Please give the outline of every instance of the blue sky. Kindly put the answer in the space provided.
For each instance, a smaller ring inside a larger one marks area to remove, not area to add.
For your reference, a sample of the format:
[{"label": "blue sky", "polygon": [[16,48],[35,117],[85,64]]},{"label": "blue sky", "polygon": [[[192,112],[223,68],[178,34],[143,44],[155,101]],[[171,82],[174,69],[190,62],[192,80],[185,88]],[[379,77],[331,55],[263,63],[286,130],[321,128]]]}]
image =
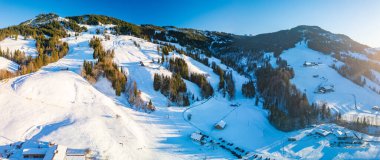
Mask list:
[{"label": "blue sky", "polygon": [[294,27],[298,25],[317,25],[332,32],[345,34],[357,41],[375,47],[380,47],[380,1],[376,0],[164,0],[160,1],[138,0],[16,0],[0,0],[0,28],[16,24],[31,18],[40,13],[46,13],[53,12],[63,16],[67,16],[87,14],[102,14],[122,19],[133,23],[140,24],[171,25],[182,27],[229,32],[237,34],[257,34],[277,31]]}]

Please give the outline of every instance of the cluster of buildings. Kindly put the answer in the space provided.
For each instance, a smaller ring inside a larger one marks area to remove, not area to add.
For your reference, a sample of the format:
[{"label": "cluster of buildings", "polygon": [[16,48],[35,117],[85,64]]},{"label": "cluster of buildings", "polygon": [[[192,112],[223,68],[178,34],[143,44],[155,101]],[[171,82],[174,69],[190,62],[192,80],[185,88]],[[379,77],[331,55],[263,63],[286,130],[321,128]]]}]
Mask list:
[{"label": "cluster of buildings", "polygon": [[[321,137],[329,137],[328,139],[332,140],[332,143],[335,144],[339,145],[346,144],[363,144],[364,142],[363,137],[352,131],[337,127],[328,128],[324,127],[326,128],[317,128],[312,131],[309,135],[317,135]],[[290,137],[289,136],[288,141],[297,141],[301,139],[297,137],[296,137]]]},{"label": "cluster of buildings", "polygon": [[5,147],[0,153],[0,158],[13,159],[36,160],[87,160],[91,159],[90,156],[90,150],[86,149],[72,149],[62,145],[58,145],[53,143],[42,142],[36,141],[30,141],[26,142],[17,142]]}]

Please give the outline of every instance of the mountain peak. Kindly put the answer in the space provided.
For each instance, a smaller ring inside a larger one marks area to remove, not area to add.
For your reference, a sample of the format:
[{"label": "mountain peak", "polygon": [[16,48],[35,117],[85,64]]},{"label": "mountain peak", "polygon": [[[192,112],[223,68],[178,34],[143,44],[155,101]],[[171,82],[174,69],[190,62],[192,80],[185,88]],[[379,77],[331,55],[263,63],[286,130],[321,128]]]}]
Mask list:
[{"label": "mountain peak", "polygon": [[53,21],[67,21],[67,19],[63,18],[58,15],[54,13],[49,13],[45,14],[40,14],[38,15],[34,18],[21,23],[20,25],[29,25],[33,27],[35,27],[49,23]]}]

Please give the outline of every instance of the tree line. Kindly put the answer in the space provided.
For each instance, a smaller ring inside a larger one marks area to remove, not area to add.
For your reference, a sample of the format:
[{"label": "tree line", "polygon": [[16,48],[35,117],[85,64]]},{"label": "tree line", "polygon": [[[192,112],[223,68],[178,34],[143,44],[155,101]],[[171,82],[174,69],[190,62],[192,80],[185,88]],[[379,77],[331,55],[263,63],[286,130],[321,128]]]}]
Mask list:
[{"label": "tree line", "polygon": [[[269,109],[269,121],[277,128],[284,131],[290,131],[295,129],[299,129],[316,123],[323,118],[327,117],[325,111],[322,112],[316,104],[310,104],[305,93],[300,92],[294,85],[290,83],[290,79],[294,77],[294,73],[292,69],[288,67],[282,68],[273,68],[267,61],[262,67],[256,71],[257,83],[257,87],[260,92],[262,97],[264,100],[264,108]],[[324,113],[323,115],[320,113]]]},{"label": "tree line", "polygon": [[127,78],[122,71],[122,70],[117,64],[113,62],[114,55],[114,51],[113,50],[109,50],[105,51],[102,46],[100,38],[94,37],[90,40],[90,47],[92,47],[94,51],[93,55],[95,60],[96,59],[97,59],[96,63],[84,61],[83,64],[83,68],[82,75],[91,82],[96,82],[96,81],[99,77],[99,76],[103,75],[112,83],[112,87],[113,87],[117,96],[118,96],[122,95],[120,94],[125,91],[125,87],[127,80]]},{"label": "tree line", "polygon": [[219,79],[218,90],[222,92],[223,96],[226,96],[227,93],[230,100],[234,98],[235,96],[235,83],[234,83],[232,71],[226,72],[228,71],[225,71],[218,65],[214,62],[211,63],[211,68],[212,68],[214,73],[218,75],[219,75]]},{"label": "tree line", "polygon": [[243,84],[242,85],[242,93],[245,97],[250,98],[256,97],[255,96],[255,89],[254,82],[251,80]]},{"label": "tree line", "polygon": [[208,98],[213,95],[214,92],[212,87],[210,83],[207,80],[206,75],[202,74],[192,73],[191,72],[189,77],[189,73],[188,68],[186,61],[181,58],[171,58],[169,61],[169,66],[168,68],[171,72],[179,74],[181,77],[194,83],[201,89],[201,93],[203,97],[204,98]]},{"label": "tree line", "polygon": [[48,38],[42,35],[36,36],[36,49],[38,53],[37,57],[33,58],[30,56],[26,56],[25,53],[18,50],[11,52],[8,48],[5,52],[0,49],[0,56],[4,57],[19,64],[20,66],[16,74],[3,74],[4,77],[0,77],[1,79],[6,78],[11,78],[8,76],[14,76],[28,74],[34,72],[38,70],[42,67],[47,65],[47,64],[55,62],[66,55],[69,49],[68,43],[60,41],[59,37],[55,36]]},{"label": "tree line", "polygon": [[170,76],[166,76],[162,74],[161,75],[156,73],[154,76],[153,86],[154,90],[159,91],[165,96],[168,97],[171,102],[175,102],[179,105],[187,106],[190,105],[189,96],[187,92],[186,84],[185,83],[182,78],[178,73],[174,73],[170,78]]}]

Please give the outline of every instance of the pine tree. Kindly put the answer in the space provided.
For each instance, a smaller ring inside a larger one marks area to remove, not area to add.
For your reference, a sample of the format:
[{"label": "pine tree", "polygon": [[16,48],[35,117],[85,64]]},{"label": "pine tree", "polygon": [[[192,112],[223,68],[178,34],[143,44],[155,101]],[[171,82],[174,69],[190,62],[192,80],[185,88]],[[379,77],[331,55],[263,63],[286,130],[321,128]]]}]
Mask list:
[{"label": "pine tree", "polygon": [[190,104],[190,103],[189,99],[187,95],[184,95],[183,100],[184,101],[183,104],[185,106],[189,106]]},{"label": "pine tree", "polygon": [[154,74],[154,79],[153,86],[155,91],[156,91],[160,90],[162,81],[161,78],[161,76],[157,74]]},{"label": "pine tree", "polygon": [[249,81],[249,82],[243,84],[242,87],[242,92],[245,97],[252,98],[255,96],[255,89],[253,81]]},{"label": "pine tree", "polygon": [[164,63],[165,61],[165,57],[163,53],[161,55],[161,63]]},{"label": "pine tree", "polygon": [[166,46],[165,45],[162,49],[162,53],[165,55],[169,55],[169,48]]},{"label": "pine tree", "polygon": [[155,110],[155,106],[154,108],[153,104],[151,100],[149,100],[147,107],[149,110],[154,111]]}]

